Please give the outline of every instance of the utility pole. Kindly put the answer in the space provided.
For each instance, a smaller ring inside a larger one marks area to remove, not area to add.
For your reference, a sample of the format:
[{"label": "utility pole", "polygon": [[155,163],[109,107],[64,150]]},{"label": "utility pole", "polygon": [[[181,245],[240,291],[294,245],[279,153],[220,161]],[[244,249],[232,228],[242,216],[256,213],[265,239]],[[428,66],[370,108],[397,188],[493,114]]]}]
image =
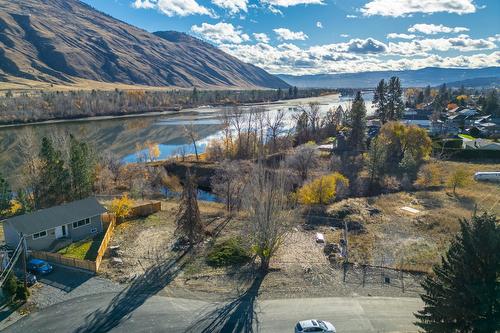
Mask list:
[{"label": "utility pole", "polygon": [[24,275],[24,285],[25,291],[27,288],[27,253],[26,240],[23,234],[21,232],[22,251],[22,255],[21,253],[22,258],[22,262]]}]

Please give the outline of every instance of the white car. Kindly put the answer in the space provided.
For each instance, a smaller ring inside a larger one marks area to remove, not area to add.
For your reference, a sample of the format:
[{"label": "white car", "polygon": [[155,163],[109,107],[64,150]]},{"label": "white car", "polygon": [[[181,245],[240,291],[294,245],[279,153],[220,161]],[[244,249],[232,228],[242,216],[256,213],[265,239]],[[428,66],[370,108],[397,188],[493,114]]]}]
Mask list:
[{"label": "white car", "polygon": [[296,324],[295,329],[295,333],[312,332],[335,333],[336,333],[335,327],[329,322],[320,320],[312,319],[310,320],[306,320],[300,321]]}]

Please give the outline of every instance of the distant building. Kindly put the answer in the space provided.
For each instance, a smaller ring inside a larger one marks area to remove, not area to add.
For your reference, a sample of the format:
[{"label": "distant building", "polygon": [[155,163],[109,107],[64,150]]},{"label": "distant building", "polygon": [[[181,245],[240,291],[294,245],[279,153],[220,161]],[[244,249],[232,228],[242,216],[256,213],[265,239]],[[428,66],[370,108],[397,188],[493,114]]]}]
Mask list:
[{"label": "distant building", "polygon": [[466,138],[462,138],[463,142],[463,149],[472,149],[493,150],[500,150],[500,143],[485,139],[474,139],[474,140]]}]

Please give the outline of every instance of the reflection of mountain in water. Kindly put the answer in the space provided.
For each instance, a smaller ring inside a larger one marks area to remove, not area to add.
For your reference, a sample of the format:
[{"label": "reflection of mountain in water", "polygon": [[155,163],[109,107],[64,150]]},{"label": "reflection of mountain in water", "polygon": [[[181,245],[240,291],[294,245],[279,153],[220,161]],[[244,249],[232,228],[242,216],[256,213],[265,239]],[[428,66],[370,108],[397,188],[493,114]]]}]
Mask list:
[{"label": "reflection of mountain in water", "polygon": [[[78,139],[90,143],[99,153],[110,151],[121,157],[133,154],[137,151],[137,146],[149,141],[163,145],[180,145],[189,143],[185,136],[183,123],[161,123],[166,119],[163,117],[145,117],[141,118],[125,118],[108,120],[51,124],[16,128],[0,129],[0,172],[6,176],[10,181],[17,183],[16,176],[20,175],[21,157],[18,151],[23,136],[27,131],[32,131],[40,143],[42,137],[47,136],[72,134]],[[196,121],[194,127],[201,139],[217,132],[221,126],[215,122],[207,123],[203,122],[199,125]]]}]

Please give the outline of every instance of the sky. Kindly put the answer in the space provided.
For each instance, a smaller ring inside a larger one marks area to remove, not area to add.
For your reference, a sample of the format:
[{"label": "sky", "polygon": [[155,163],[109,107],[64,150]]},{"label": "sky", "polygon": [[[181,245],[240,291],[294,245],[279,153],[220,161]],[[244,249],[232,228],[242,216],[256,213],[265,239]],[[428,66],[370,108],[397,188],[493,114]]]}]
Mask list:
[{"label": "sky", "polygon": [[428,67],[479,68],[500,65],[500,0],[82,0],[95,8],[121,20],[151,32],[169,30],[181,31],[195,36],[212,44],[244,61],[261,67],[275,74],[279,73],[300,75],[326,73],[348,73],[368,71],[418,69]]}]

